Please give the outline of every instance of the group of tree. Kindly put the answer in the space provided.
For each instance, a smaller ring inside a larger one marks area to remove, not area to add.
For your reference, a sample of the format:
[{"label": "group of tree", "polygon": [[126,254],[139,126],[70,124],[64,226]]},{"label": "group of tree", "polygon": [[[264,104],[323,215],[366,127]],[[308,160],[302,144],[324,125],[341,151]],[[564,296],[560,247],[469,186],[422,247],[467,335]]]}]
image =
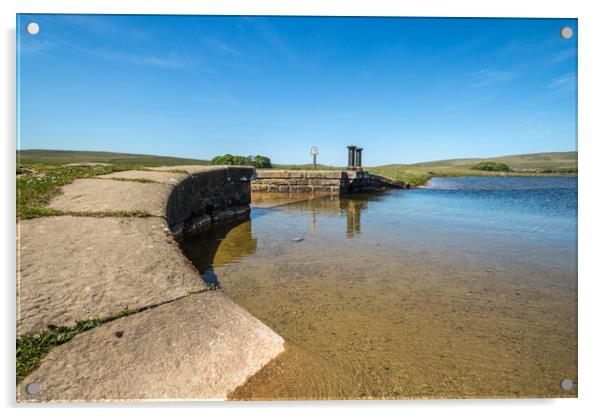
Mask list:
[{"label": "group of tree", "polygon": [[510,167],[507,165],[503,163],[491,161],[483,161],[473,166],[471,169],[475,170],[486,171],[500,171],[506,172],[510,171]]},{"label": "group of tree", "polygon": [[256,168],[272,168],[271,161],[269,157],[259,155],[251,156],[239,156],[230,154],[226,154],[221,156],[217,156],[212,159],[212,165],[236,165],[253,166]]}]

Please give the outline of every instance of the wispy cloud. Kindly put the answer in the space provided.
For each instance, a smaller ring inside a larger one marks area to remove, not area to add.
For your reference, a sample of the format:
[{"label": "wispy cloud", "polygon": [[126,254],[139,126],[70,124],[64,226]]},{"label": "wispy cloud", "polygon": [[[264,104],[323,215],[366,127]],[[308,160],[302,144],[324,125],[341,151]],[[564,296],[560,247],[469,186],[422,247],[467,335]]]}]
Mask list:
[{"label": "wispy cloud", "polygon": [[139,40],[147,40],[151,37],[149,32],[144,31],[134,28],[128,20],[118,16],[105,16],[83,15],[62,15],[58,16],[54,16],[54,18],[71,25],[103,37],[115,37]]},{"label": "wispy cloud", "polygon": [[487,68],[481,70],[469,73],[468,76],[472,81],[472,84],[470,86],[474,88],[487,86],[509,81],[516,78],[516,73],[511,71],[505,70],[501,70],[493,68]]},{"label": "wispy cloud", "polygon": [[165,69],[185,69],[189,66],[184,59],[175,55],[165,56],[141,55],[116,51],[92,49],[76,46],[76,49],[80,52],[96,58],[111,62],[147,66]]},{"label": "wispy cloud", "polygon": [[232,47],[228,45],[219,39],[212,37],[203,37],[203,42],[211,48],[221,53],[233,56],[239,57],[244,56],[239,51]]},{"label": "wispy cloud", "polygon": [[576,89],[576,77],[575,73],[571,72],[555,78],[548,84],[548,87],[557,91],[570,91]]},{"label": "wispy cloud", "polygon": [[570,49],[563,50],[547,56],[544,60],[549,64],[557,64],[565,61],[569,59],[577,57],[577,52],[576,48],[568,48]]}]

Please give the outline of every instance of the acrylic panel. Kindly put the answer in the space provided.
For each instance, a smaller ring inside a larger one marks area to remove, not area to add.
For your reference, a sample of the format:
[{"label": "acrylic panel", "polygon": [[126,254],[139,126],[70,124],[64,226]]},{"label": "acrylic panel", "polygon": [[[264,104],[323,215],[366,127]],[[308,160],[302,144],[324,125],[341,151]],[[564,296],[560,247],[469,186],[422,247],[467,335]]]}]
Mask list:
[{"label": "acrylic panel", "polygon": [[16,377],[18,402],[39,402],[509,398],[577,397],[577,19],[559,19],[21,14],[17,16],[17,316]]}]

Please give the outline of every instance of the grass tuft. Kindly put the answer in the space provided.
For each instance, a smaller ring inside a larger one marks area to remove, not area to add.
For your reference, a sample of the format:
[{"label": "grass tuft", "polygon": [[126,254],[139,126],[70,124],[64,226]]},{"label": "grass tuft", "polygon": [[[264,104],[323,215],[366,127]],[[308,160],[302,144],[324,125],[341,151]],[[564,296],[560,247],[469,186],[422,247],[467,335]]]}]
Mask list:
[{"label": "grass tuft", "polygon": [[16,342],[16,377],[18,382],[28,374],[39,366],[40,362],[48,353],[53,348],[70,340],[78,334],[96,327],[103,322],[94,316],[86,320],[77,321],[74,327],[57,326],[51,325],[45,330],[34,334],[19,336]]},{"label": "grass tuft", "polygon": [[401,181],[405,182],[411,186],[420,186],[426,184],[430,179],[432,175],[427,172],[419,170],[412,170],[403,168],[391,167],[378,167],[376,168],[369,168],[368,171],[372,173],[384,176]]},{"label": "grass tuft", "polygon": [[79,166],[58,166],[37,164],[33,165],[27,165],[17,164],[16,192],[16,211],[18,219],[25,219],[56,215],[67,215],[62,211],[53,209],[46,206],[49,200],[59,192],[60,187],[70,183],[77,179],[87,178],[125,170],[137,169],[142,168],[136,165],[104,165],[83,167]]},{"label": "grass tuft", "polygon": [[173,302],[183,298],[200,294],[208,291],[217,290],[222,290],[216,285],[210,285],[209,287],[194,291],[189,292],[185,295],[172,300],[142,307],[135,309],[131,309],[127,306],[120,310],[116,315],[101,319],[95,317],[91,317],[86,320],[80,321],[76,321],[75,327],[70,327],[50,325],[44,330],[34,334],[29,334],[18,336],[16,344],[16,373],[17,383],[29,374],[39,367],[42,359],[55,347],[69,341],[78,334],[112,321],[155,308],[164,304]]}]

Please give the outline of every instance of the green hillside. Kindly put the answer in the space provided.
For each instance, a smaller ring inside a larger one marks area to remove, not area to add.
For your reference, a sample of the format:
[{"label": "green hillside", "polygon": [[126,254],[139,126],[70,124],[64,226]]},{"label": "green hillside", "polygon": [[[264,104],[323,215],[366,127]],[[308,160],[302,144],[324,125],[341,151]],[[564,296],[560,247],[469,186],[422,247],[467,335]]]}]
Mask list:
[{"label": "green hillside", "polygon": [[[577,164],[577,152],[551,152],[545,153],[514,155],[486,158],[477,158],[455,159],[434,161],[411,164],[396,164],[365,168],[365,170],[407,182],[414,185],[421,185],[425,183],[433,176],[441,176],[514,175],[543,175],[576,174],[578,169]],[[491,161],[509,165],[510,171],[506,172],[479,171],[472,168],[479,162]]]},{"label": "green hillside", "polygon": [[[503,163],[508,165],[513,169],[546,169],[577,168],[577,152],[551,152],[545,153],[526,154],[484,158],[453,159],[416,163],[403,166],[425,166],[436,167],[449,166],[470,168],[472,166],[483,161],[493,161]],[[388,165],[385,167],[396,166],[401,165]]]},{"label": "green hillside", "polygon": [[211,163],[205,160],[172,157],[148,155],[106,152],[83,151],[44,150],[32,149],[17,151],[17,162],[23,164],[35,164],[58,165],[89,162],[106,163],[121,165],[129,164],[134,165],[155,166],[168,165],[166,166],[198,164],[206,165]]}]

